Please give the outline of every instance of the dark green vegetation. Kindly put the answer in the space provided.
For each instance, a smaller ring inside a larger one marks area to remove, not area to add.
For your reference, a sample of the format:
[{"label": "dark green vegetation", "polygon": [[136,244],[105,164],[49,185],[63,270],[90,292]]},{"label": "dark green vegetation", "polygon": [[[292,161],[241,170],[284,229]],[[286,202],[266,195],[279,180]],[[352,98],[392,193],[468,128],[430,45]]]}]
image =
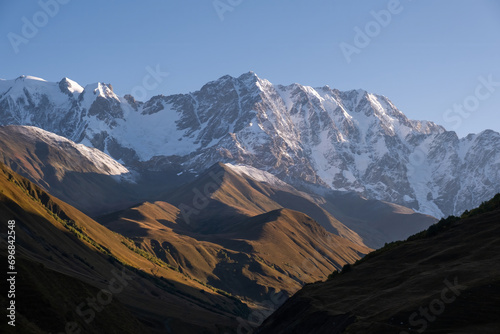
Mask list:
[{"label": "dark green vegetation", "polygon": [[409,238],[405,241],[391,243],[367,256],[356,264],[338,274],[332,274],[326,282],[307,285],[290,299],[263,323],[259,330],[261,334],[296,333],[385,333],[451,333],[500,333],[500,253],[500,195],[496,195],[493,199],[484,203],[478,208],[465,213],[460,217],[447,217],[428,229]]}]

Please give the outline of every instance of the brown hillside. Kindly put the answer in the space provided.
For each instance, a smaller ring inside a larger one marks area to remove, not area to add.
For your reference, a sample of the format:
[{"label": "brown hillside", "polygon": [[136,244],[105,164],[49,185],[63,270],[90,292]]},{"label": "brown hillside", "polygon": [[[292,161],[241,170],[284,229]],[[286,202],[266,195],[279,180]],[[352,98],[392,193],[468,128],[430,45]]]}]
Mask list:
[{"label": "brown hillside", "polygon": [[54,134],[40,132],[29,127],[19,126],[0,126],[0,161],[17,173],[27,178],[53,195],[89,215],[99,215],[123,209],[137,203],[154,198],[155,195],[173,187],[177,187],[182,178],[176,176],[174,172],[157,173],[153,172],[143,174],[137,183],[119,182],[116,177],[109,176],[95,166],[89,158],[83,155],[66,140],[55,145],[47,138]]},{"label": "brown hillside", "polygon": [[[7,231],[7,221],[15,218],[19,284],[18,299],[27,305],[19,308],[19,318],[25,328],[35,328],[32,333],[59,332],[64,331],[65,322],[72,320],[78,323],[85,332],[100,333],[111,333],[105,328],[122,328],[127,325],[143,328],[145,332],[165,332],[165,323],[174,333],[189,333],[206,331],[215,333],[235,327],[235,316],[245,316],[249,311],[239,300],[198,283],[149,254],[142,252],[130,241],[99,224],[71,206],[48,194],[39,187],[0,164],[0,216],[2,231]],[[113,296],[116,303],[106,312],[96,314],[99,320],[87,324],[75,311],[74,306],[93,296],[94,292],[109,286],[114,273],[126,273],[129,283],[123,291]],[[39,312],[31,312],[29,305],[44,305],[45,311],[59,315],[50,322]],[[97,327],[100,321],[109,321],[109,326]],[[7,301],[2,293],[2,306]],[[118,314],[108,317],[115,309]],[[1,253],[6,254],[4,242]],[[79,291],[72,291],[73,287],[78,287]],[[60,313],[62,306],[67,311]]]},{"label": "brown hillside", "polygon": [[404,242],[394,243],[369,255],[349,271],[334,276],[325,282],[306,286],[289,300],[263,323],[258,333],[312,333],[316,334],[329,333],[446,333],[500,333],[500,243],[498,239],[500,232],[500,194],[476,213],[457,221],[451,218],[440,223]]},{"label": "brown hillside", "polygon": [[[191,184],[168,196],[175,206],[164,202],[145,203],[125,211],[103,217],[98,220],[111,229],[132,239],[144,249],[185,273],[201,281],[243,297],[258,301],[264,300],[275,291],[283,291],[289,296],[304,284],[326,278],[327,274],[347,263],[354,261],[371,250],[365,246],[329,232],[321,225],[302,212],[285,209],[269,197],[286,190],[277,190],[268,185],[242,177],[221,164],[217,164]],[[324,211],[306,198],[294,202],[290,201],[291,206],[296,207],[306,202],[318,212]],[[182,211],[183,207],[189,207],[191,211]],[[351,231],[354,240],[358,236]]]}]

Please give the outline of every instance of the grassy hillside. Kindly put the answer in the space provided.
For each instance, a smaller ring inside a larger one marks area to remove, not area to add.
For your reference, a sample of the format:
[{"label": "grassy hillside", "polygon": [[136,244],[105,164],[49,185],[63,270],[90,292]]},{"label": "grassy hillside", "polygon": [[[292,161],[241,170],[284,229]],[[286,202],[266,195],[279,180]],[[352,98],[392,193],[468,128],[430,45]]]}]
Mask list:
[{"label": "grassy hillside", "polygon": [[478,209],[467,212],[460,218],[452,217],[442,220],[425,231],[409,238],[405,241],[388,244],[382,249],[370,254],[357,264],[345,267],[341,273],[333,275],[325,282],[306,286],[289,300],[263,323],[258,333],[422,333],[496,333],[500,332],[500,245],[500,194],[493,199],[482,204]]},{"label": "grassy hillside", "polygon": [[[13,172],[4,165],[0,163],[0,223],[3,235],[7,228],[7,220],[16,219],[16,235],[19,287],[18,294],[20,319],[26,328],[32,328],[35,333],[45,333],[56,330],[62,332],[67,321],[73,320],[87,332],[98,333],[109,333],[106,328],[145,328],[143,332],[165,332],[166,326],[176,333],[211,332],[216,333],[225,328],[229,330],[236,326],[235,316],[246,316],[250,310],[241,301],[225,293],[206,286],[181,273],[175,268],[139,249],[126,238],[109,230],[72,207],[52,196],[26,179]],[[117,273],[124,273],[129,279],[125,290],[113,295],[113,303],[97,314],[95,319],[88,325],[81,316],[75,315],[74,307],[89,298],[95,297],[97,292],[109,287]],[[35,305],[45,305],[44,312],[32,312]],[[46,320],[51,314],[59,314],[51,321]],[[107,326],[98,327],[100,322],[108,322]],[[2,255],[7,245],[2,244]]]},{"label": "grassy hillside", "polygon": [[[224,165],[218,163],[192,183],[167,196],[173,204],[160,201],[147,203],[97,219],[109,228],[130,238],[143,249],[197,280],[236,295],[256,301],[263,301],[276,291],[282,291],[290,296],[305,284],[323,279],[334,269],[355,261],[370,251],[354,233],[338,222],[336,232],[349,235],[360,244],[342,236],[331,233],[304,213],[284,208],[270,197],[278,197],[285,203],[283,192],[298,198],[297,190],[279,189],[240,176]],[[332,218],[318,206],[306,198],[288,200],[291,207],[305,207],[310,212],[322,213],[326,221]]]}]

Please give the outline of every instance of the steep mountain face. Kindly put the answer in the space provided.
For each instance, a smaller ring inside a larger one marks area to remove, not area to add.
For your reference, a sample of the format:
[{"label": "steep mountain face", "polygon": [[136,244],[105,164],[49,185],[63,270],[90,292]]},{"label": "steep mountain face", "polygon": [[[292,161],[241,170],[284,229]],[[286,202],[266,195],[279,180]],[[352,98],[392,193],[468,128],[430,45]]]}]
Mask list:
[{"label": "steep mountain face", "polygon": [[[28,178],[54,195],[89,215],[96,216],[123,209],[145,201],[169,201],[180,204],[194,200],[192,189],[201,181],[191,182],[194,176],[189,173],[158,172],[148,176],[146,172],[139,174],[128,169],[99,150],[75,143],[65,138],[35,127],[27,126],[0,126],[0,160],[15,171]],[[245,165],[219,164],[208,170],[208,173],[225,175],[226,181],[220,180],[212,206],[218,209],[205,211],[204,215],[196,215],[190,219],[193,224],[203,223],[202,218],[206,215],[208,220],[222,222],[227,214],[230,220],[235,218],[236,211],[244,218],[283,208],[303,212],[321,224],[327,231],[346,238],[359,245],[377,248],[388,242],[406,237],[427,227],[434,222],[433,218],[396,205],[375,200],[367,201],[358,196],[335,193],[321,196],[299,191],[270,173]],[[185,211],[187,220],[195,209]],[[209,224],[204,230],[217,229]],[[210,182],[219,181],[209,177]],[[178,189],[180,183],[185,186]],[[204,184],[199,188],[204,190]]]},{"label": "steep mountain face", "polygon": [[461,212],[476,205],[500,190],[500,134],[489,130],[462,138],[431,122],[410,120],[385,97],[358,90],[342,92],[327,86],[315,89],[297,84],[286,86],[274,85],[250,72],[237,78],[226,76],[206,84],[197,92],[167,96],[156,96],[145,102],[135,101],[132,96],[118,97],[109,85],[99,83],[83,88],[67,78],[57,83],[49,83],[33,77],[23,77],[9,81],[0,81],[0,124],[15,124],[34,125],[101,150],[129,167],[139,170],[171,170],[200,172],[218,161],[244,164],[268,171],[295,186],[321,188],[356,192],[366,197],[400,204],[437,217]]},{"label": "steep mountain face", "polygon": [[308,285],[287,301],[261,325],[256,332],[260,334],[309,333],[313,334],[348,333],[449,333],[499,333],[500,323],[498,316],[500,297],[500,244],[497,237],[500,232],[500,193],[477,209],[465,214],[461,219],[451,217],[414,236],[403,242],[393,243],[368,255],[357,264],[343,269],[341,273],[332,274],[327,281]]}]

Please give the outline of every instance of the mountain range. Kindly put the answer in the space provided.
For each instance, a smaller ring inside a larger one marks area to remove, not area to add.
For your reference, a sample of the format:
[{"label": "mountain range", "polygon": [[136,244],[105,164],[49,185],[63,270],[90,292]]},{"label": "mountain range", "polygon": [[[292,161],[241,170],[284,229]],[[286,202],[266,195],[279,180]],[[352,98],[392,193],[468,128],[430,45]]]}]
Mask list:
[{"label": "mountain range", "polygon": [[[13,217],[16,221],[17,264],[24,277],[19,279],[20,327],[26,333],[58,332],[68,323],[77,323],[84,330],[97,333],[122,332],[174,333],[183,332],[231,333],[239,326],[236,318],[245,319],[253,312],[271,313],[267,300],[279,297],[280,303],[300,289],[304,284],[326,279],[327,275],[373,251],[366,244],[378,245],[430,225],[436,219],[393,204],[365,199],[353,194],[329,194],[328,198],[300,191],[269,173],[247,166],[217,163],[173,191],[159,185],[152,201],[144,201],[142,175],[137,175],[101,151],[78,144],[60,136],[32,126],[0,126],[0,156],[7,165],[0,164],[0,213],[3,227]],[[133,282],[123,295],[113,296],[113,303],[88,324],[80,313],[78,306],[107,287],[114,273],[124,271]],[[50,192],[87,209],[100,206],[109,210],[117,206],[119,210],[92,218],[54,196]],[[353,205],[363,209],[368,216],[349,209]],[[38,314],[38,308],[48,309],[48,314]],[[342,222],[360,229],[360,235]],[[30,178],[33,182],[17,174],[13,169]],[[186,312],[197,314],[186,318]]]},{"label": "mountain range", "polygon": [[435,218],[417,213],[410,209],[396,204],[374,200],[367,200],[356,194],[330,191],[322,196],[309,192],[300,191],[269,173],[249,166],[217,163],[200,174],[152,171],[134,172],[97,149],[87,147],[36,127],[11,125],[0,128],[0,157],[6,165],[47,191],[96,219],[109,216],[125,209],[139,207],[144,203],[165,203],[177,210],[174,221],[182,221],[185,226],[197,229],[204,233],[218,232],[221,228],[205,223],[215,221],[219,224],[226,220],[242,219],[259,215],[274,210],[285,208],[305,213],[314,219],[327,231],[346,238],[358,245],[377,248],[388,242],[404,238],[425,228],[435,222]]},{"label": "mountain range", "polygon": [[[424,324],[439,331],[456,329],[450,319],[463,317],[472,326],[464,332],[497,328],[488,315],[494,313],[494,298],[480,308],[486,315],[475,314],[476,323],[464,313],[497,290],[495,252],[498,197],[469,212],[500,190],[500,134],[489,130],[462,138],[432,122],[410,120],[385,97],[358,90],[344,92],[326,87],[316,88],[294,84],[288,86],[274,85],[251,72],[236,77],[226,76],[208,83],[197,92],[167,96],[159,95],[141,103],[131,95],[117,96],[110,84],[97,83],[83,87],[66,77],[56,84],[29,75],[0,82],[0,226],[7,230],[7,221],[16,220],[16,257],[19,295],[18,324],[23,333],[61,332],[71,323],[88,333],[230,333],[251,332],[278,307],[257,331],[264,333],[296,333],[419,332],[410,312],[434,297],[440,281],[454,273],[470,287],[439,321]],[[104,292],[115,291],[117,279],[123,284],[110,303],[91,304],[93,296],[102,301]],[[477,280],[475,272],[484,272],[487,276]],[[0,304],[6,306],[8,301],[2,294]]]},{"label": "mountain range", "polygon": [[[102,217],[97,222],[71,206],[54,197],[0,163],[0,216],[2,229],[7,232],[7,218],[16,218],[16,268],[21,273],[16,280],[17,330],[23,333],[62,332],[69,324],[85,332],[100,333],[229,333],[252,332],[274,308],[284,304],[265,321],[255,333],[418,333],[425,329],[431,332],[496,333],[500,327],[497,317],[499,278],[497,243],[500,195],[457,218],[452,216],[403,241],[389,243],[361,259],[370,250],[360,245],[355,233],[344,228],[341,236],[331,233],[304,213],[284,208],[272,210],[273,202],[249,200],[254,206],[242,202],[241,191],[249,194],[258,189],[276,195],[278,190],[226,165],[215,165],[197,180],[197,187],[214,174],[222,177],[221,194],[210,194],[210,203],[198,207],[203,213],[186,223],[180,210],[166,202],[146,203]],[[170,200],[193,205],[190,199],[180,193],[180,199],[173,195]],[[212,219],[225,205],[226,213],[220,216],[233,219]],[[343,226],[330,219],[331,226],[340,234]],[[6,243],[0,243],[1,257],[6,262]],[[1,322],[1,331],[10,332],[5,322]],[[8,301],[2,293],[0,304],[6,306]],[[220,288],[225,286],[237,296]]]},{"label": "mountain range", "polygon": [[218,162],[247,165],[266,171],[297,188],[322,194],[331,190],[356,193],[366,198],[391,202],[437,217],[458,214],[477,205],[500,190],[500,134],[490,130],[460,138],[455,133],[431,122],[410,120],[386,97],[361,90],[340,91],[327,86],[316,88],[294,84],[286,86],[275,85],[251,72],[236,77],[226,76],[208,83],[196,92],[168,96],[158,95],[144,102],[136,101],[132,95],[117,96],[110,84],[97,83],[83,87],[66,77],[56,84],[28,76],[0,81],[0,125],[32,125],[109,154],[133,173],[158,172],[166,171],[196,175]]}]

